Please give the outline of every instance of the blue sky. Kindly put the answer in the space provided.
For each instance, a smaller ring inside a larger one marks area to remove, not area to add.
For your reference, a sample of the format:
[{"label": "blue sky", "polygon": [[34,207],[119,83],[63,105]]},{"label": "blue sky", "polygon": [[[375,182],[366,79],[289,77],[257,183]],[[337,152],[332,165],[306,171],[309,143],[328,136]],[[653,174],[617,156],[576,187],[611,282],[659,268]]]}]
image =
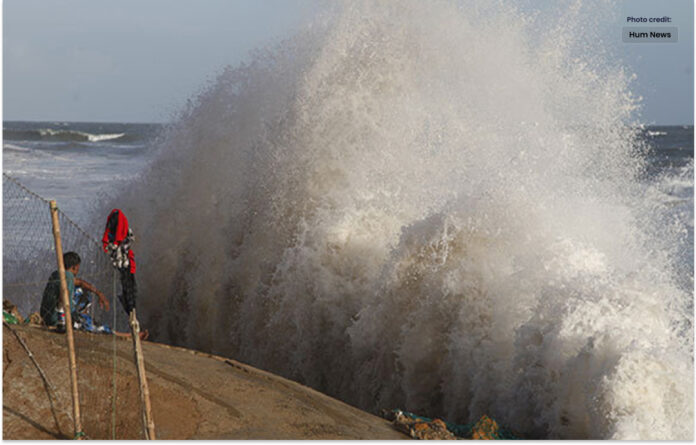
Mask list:
[{"label": "blue sky", "polygon": [[[250,50],[287,35],[313,11],[310,0],[11,0],[5,0],[3,8],[3,119],[8,120],[29,120],[155,122],[165,121],[224,66],[241,62]],[[669,124],[693,123],[693,2],[689,0],[623,0],[617,4],[619,18],[607,40],[614,43],[616,52],[629,69],[639,75],[633,90],[644,98],[642,118],[646,123]],[[679,29],[679,42],[668,44],[624,44],[621,40],[621,27],[625,26],[625,15],[671,15]]]}]

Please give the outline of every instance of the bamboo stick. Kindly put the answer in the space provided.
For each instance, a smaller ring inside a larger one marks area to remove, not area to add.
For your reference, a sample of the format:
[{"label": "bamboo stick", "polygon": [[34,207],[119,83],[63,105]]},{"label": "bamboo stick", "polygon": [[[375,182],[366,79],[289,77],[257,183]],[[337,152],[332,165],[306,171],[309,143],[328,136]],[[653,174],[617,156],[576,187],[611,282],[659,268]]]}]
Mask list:
[{"label": "bamboo stick", "polygon": [[60,282],[61,298],[63,307],[65,312],[66,332],[66,336],[68,345],[70,373],[72,388],[74,429],[76,438],[82,438],[83,435],[80,412],[76,362],[72,321],[71,314],[67,283],[63,259],[63,255],[56,201],[52,200],[50,203],[50,209],[52,220],[53,230]]},{"label": "bamboo stick", "polygon": [[136,364],[140,386],[141,400],[143,411],[143,421],[146,433],[147,440],[156,440],[154,421],[152,415],[149,392],[140,336],[140,330],[135,309],[132,309],[129,315],[129,319],[131,328]]},{"label": "bamboo stick", "polygon": [[[18,341],[20,343],[38,371],[42,379],[47,390],[47,394],[51,408],[51,410],[59,436],[64,436],[60,428],[60,423],[53,407],[53,397],[58,398],[58,393],[39,364],[31,351],[28,347],[26,343],[22,338],[7,322],[3,321],[3,325],[9,329],[14,335]],[[67,415],[72,421],[72,418],[68,411]]]},{"label": "bamboo stick", "polygon": [[3,325],[9,329],[14,335],[25,351],[39,372],[41,377],[46,385],[52,392],[57,393],[54,387],[48,379],[42,368],[40,367],[33,354],[28,347],[25,342],[14,329],[11,328],[9,324],[3,321]]}]

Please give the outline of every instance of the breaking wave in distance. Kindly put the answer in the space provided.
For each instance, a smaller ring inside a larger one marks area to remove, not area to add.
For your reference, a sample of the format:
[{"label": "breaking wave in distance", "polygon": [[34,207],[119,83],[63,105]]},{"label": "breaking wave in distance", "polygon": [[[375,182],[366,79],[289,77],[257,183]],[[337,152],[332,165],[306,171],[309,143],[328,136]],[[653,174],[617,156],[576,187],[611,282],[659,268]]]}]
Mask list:
[{"label": "breaking wave in distance", "polygon": [[47,128],[45,129],[32,130],[26,129],[4,129],[3,132],[4,139],[8,140],[45,141],[53,141],[98,142],[118,139],[124,137],[126,133],[102,134],[94,134],[73,130],[56,130]]},{"label": "breaking wave in distance", "polygon": [[332,7],[292,38],[252,54],[246,64],[224,70],[183,112],[163,136],[160,157],[119,202],[136,230],[142,317],[156,339],[223,354],[294,379],[367,410],[400,408],[461,423],[474,421],[485,413],[527,438],[693,439],[692,291],[679,284],[678,254],[687,234],[679,222],[666,222],[662,194],[641,182],[645,168],[634,115],[638,104],[630,92],[631,74],[581,38],[595,17],[609,17],[611,3],[558,3],[563,15],[526,14],[499,2],[369,2]]}]

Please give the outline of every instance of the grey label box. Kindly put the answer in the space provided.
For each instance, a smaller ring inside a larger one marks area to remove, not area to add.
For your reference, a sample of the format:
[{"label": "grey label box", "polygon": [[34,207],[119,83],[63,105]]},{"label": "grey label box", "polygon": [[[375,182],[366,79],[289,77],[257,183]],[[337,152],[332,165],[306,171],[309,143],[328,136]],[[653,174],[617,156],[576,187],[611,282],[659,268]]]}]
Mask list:
[{"label": "grey label box", "polygon": [[678,42],[678,27],[623,27],[622,34],[623,42],[628,43],[661,43]]}]

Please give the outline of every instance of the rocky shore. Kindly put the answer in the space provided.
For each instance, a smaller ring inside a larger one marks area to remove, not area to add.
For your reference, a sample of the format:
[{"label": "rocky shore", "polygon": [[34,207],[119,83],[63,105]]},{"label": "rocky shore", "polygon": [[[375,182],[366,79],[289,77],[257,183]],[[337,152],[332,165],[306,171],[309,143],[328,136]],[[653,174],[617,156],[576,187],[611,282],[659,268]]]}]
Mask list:
[{"label": "rocky shore", "polygon": [[[389,421],[360,410],[297,383],[226,358],[150,342],[143,342],[157,439],[409,439],[407,435],[397,431]],[[28,325],[5,325],[3,329],[3,439],[70,439],[74,436],[66,340],[64,335]],[[83,430],[89,439],[143,439],[138,383],[130,341],[76,331],[75,337]],[[15,334],[25,342],[46,377],[47,384]],[[116,396],[114,404],[114,381]]]}]

